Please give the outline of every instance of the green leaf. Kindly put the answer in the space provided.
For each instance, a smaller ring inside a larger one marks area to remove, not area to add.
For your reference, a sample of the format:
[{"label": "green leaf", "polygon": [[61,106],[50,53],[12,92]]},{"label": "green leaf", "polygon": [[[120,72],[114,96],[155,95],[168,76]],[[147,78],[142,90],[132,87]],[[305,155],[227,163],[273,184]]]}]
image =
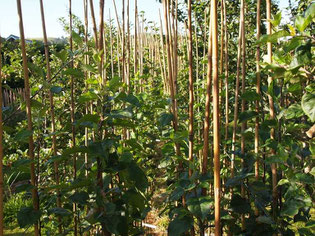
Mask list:
[{"label": "green leaf", "polygon": [[193,225],[193,220],[191,217],[185,216],[183,217],[178,217],[174,219],[174,220],[170,222],[168,229],[168,235],[171,236],[179,236],[188,231]]},{"label": "green leaf", "polygon": [[73,40],[76,44],[81,45],[83,44],[83,40],[80,36],[79,34],[78,34],[74,31],[72,31],[72,36]]},{"label": "green leaf", "polygon": [[311,23],[312,19],[311,17],[304,17],[300,15],[298,15],[295,20],[295,26],[300,32],[304,32],[304,31],[309,24]]},{"label": "green leaf", "polygon": [[191,198],[187,200],[187,206],[189,211],[196,216],[203,220],[205,220],[208,215],[209,215],[211,210],[211,206],[213,205],[213,201],[210,197],[206,196],[207,197],[202,196],[204,197],[196,198]]},{"label": "green leaf", "polygon": [[241,95],[241,99],[245,100],[246,101],[259,101],[260,99],[260,95],[258,94],[254,91],[247,91]]},{"label": "green leaf", "polygon": [[285,118],[288,119],[298,118],[302,116],[304,114],[302,109],[301,105],[297,104],[294,104],[289,107],[289,108],[284,111]]},{"label": "green leaf", "polygon": [[143,170],[134,162],[130,163],[127,170],[128,170],[128,174],[129,180],[134,181],[135,185],[139,190],[143,191],[147,188],[148,184],[148,181],[146,176]]},{"label": "green leaf", "polygon": [[58,86],[54,86],[50,88],[50,91],[53,93],[58,94],[62,91],[62,87]]},{"label": "green leaf", "polygon": [[315,122],[315,93],[306,93],[302,98],[302,108],[305,114],[309,117],[312,122]]},{"label": "green leaf", "polygon": [[280,186],[291,182],[287,179],[281,179],[278,183],[279,187]]},{"label": "green leaf", "polygon": [[181,187],[177,187],[172,193],[170,197],[171,202],[172,201],[176,201],[180,199],[184,194],[185,192],[183,188]]},{"label": "green leaf", "polygon": [[123,83],[121,82],[121,78],[117,76],[113,77],[110,81],[109,79],[108,86],[111,91],[115,91],[120,87],[121,87]]},{"label": "green leaf", "polygon": [[95,114],[87,114],[85,115],[80,119],[76,122],[77,125],[85,127],[89,127],[92,128],[97,127],[98,123],[100,122],[100,118],[99,115]]},{"label": "green leaf", "polygon": [[83,70],[87,71],[88,72],[97,73],[98,72],[97,69],[92,66],[88,64],[83,64],[85,65],[82,65]]},{"label": "green leaf", "polygon": [[276,27],[280,24],[282,16],[281,10],[280,12],[279,12],[275,15],[273,20],[271,20],[272,25],[275,27]]},{"label": "green leaf", "polygon": [[258,217],[257,217],[256,221],[261,223],[268,224],[273,224],[273,221],[271,217],[265,216],[260,216]]},{"label": "green leaf", "polygon": [[18,223],[21,228],[25,228],[34,224],[40,219],[41,213],[40,211],[36,210],[32,207],[22,207],[18,213],[17,216]]},{"label": "green leaf", "polygon": [[141,210],[141,211],[144,210],[145,206],[145,199],[141,194],[136,191],[132,189],[130,190],[129,190],[123,195],[123,199],[126,203],[131,205],[132,206]]},{"label": "green leaf", "polygon": [[68,216],[72,214],[69,210],[63,208],[55,207],[57,208],[53,208],[48,210],[49,214],[54,214],[58,216]]},{"label": "green leaf", "polygon": [[170,124],[173,119],[174,115],[173,117],[173,114],[167,113],[163,113],[160,117],[158,121],[160,126],[163,127]]},{"label": "green leaf", "polygon": [[18,142],[26,142],[24,143],[28,142],[29,137],[32,135],[32,131],[30,131],[25,129],[20,131],[16,134],[15,139]]},{"label": "green leaf", "polygon": [[232,197],[230,204],[230,206],[233,212],[235,212],[241,214],[249,213],[251,209],[249,204],[246,199],[241,197],[240,195],[236,194],[235,193]]},{"label": "green leaf", "polygon": [[312,3],[311,4],[305,12],[305,17],[311,17],[309,18],[314,19],[315,17],[315,4],[314,2]]},{"label": "green leaf", "polygon": [[91,102],[89,101],[97,100],[98,98],[97,94],[93,93],[95,92],[89,91],[85,93],[80,96],[78,100],[80,104],[81,103],[82,105],[82,103]]},{"label": "green leaf", "polygon": [[281,30],[281,31],[276,32],[270,35],[262,35],[258,41],[255,43],[260,44],[264,44],[268,42],[275,43],[277,43],[278,39],[282,38],[283,37],[290,36],[290,33],[289,32],[285,30]]},{"label": "green leaf", "polygon": [[70,198],[72,202],[77,203],[83,205],[85,205],[87,202],[89,198],[89,194],[86,192],[77,192],[75,193],[68,198]]},{"label": "green leaf", "polygon": [[70,68],[66,69],[63,73],[64,75],[75,76],[73,77],[83,78],[84,76],[84,74],[81,70],[73,68]]},{"label": "green leaf", "polygon": [[245,121],[249,120],[259,115],[258,114],[258,113],[254,111],[244,111],[246,112],[242,112],[239,116],[239,123],[241,123]]}]

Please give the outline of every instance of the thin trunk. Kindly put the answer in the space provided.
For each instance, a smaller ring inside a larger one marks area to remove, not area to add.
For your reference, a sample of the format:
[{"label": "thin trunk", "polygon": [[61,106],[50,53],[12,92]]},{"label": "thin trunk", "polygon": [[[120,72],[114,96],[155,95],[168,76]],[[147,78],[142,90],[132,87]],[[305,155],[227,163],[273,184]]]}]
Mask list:
[{"label": "thin trunk", "polygon": [[[232,139],[232,147],[231,166],[231,176],[233,179],[234,175],[234,165],[235,155],[236,135],[237,130],[238,114],[238,108],[239,88],[240,68],[241,56],[242,36],[242,30],[244,30],[242,27],[242,19],[240,19],[239,30],[238,46],[237,59],[237,70],[235,88],[235,95],[234,114],[233,130]],[[241,8],[242,10],[242,5]]]},{"label": "thin trunk", "polygon": [[[74,95],[75,91],[74,84],[74,78],[71,74],[70,83],[70,88],[71,92],[70,96],[71,102],[70,112],[71,124],[73,124],[75,120],[75,108]],[[72,28],[72,0],[69,0],[69,20],[70,24],[69,29],[70,36],[69,40],[70,44],[70,48],[71,54],[73,51]],[[76,236],[78,233],[78,227],[77,210],[77,206],[74,202],[73,206],[74,218],[74,235]],[[75,180],[77,176],[77,169],[76,164],[77,158],[75,154],[73,157],[73,179]],[[71,147],[75,147],[76,146],[75,127],[76,126],[72,125],[72,140]],[[70,68],[74,68],[73,62],[72,60],[70,63]]]},{"label": "thin trunk", "polygon": [[220,216],[220,196],[221,192],[220,181],[220,132],[219,128],[220,122],[219,94],[218,61],[218,37],[217,14],[217,0],[211,0],[211,19],[212,23],[211,27],[212,35],[212,59],[213,91],[213,146],[214,178],[214,195],[215,213],[214,211],[215,219],[215,235],[217,236],[221,235]]},{"label": "thin trunk", "polygon": [[159,10],[160,27],[160,37],[162,53],[163,67],[163,75],[165,83],[167,94],[169,94],[169,87],[167,81],[166,71],[165,56],[165,48],[163,36],[163,28],[161,16],[160,9]]},{"label": "thin trunk", "polygon": [[[32,125],[31,102],[30,95],[29,74],[27,62],[27,57],[26,52],[23,20],[21,2],[21,0],[17,0],[17,8],[19,20],[20,38],[21,49],[23,62],[24,83],[25,89],[26,114],[27,116],[27,128],[29,132],[33,131]],[[39,211],[39,203],[38,194],[36,186],[36,179],[34,159],[34,144],[33,137],[32,133],[29,137],[29,147],[28,154],[31,161],[30,167],[31,179],[31,185],[33,186],[32,193],[33,206],[34,210]],[[34,225],[34,235],[39,236],[40,234],[38,221]]]},{"label": "thin trunk", "polygon": [[[259,180],[259,162],[258,158],[259,150],[259,118],[257,115],[255,123],[255,149],[256,159],[257,157],[255,164],[255,176],[256,180]],[[256,53],[256,93],[260,95],[260,83],[261,79],[260,70],[260,48],[259,44],[257,44]],[[256,27],[257,31],[256,36],[257,40],[259,40],[261,32],[261,26],[260,28],[261,20],[261,16],[260,12],[261,4],[261,0],[257,0],[257,22]],[[259,115],[260,108],[258,99],[255,103],[256,107],[256,111]],[[256,211],[256,215],[258,215],[258,211]]]},{"label": "thin trunk", "polygon": [[2,87],[2,55],[1,50],[2,52],[2,47],[1,34],[0,36],[0,236],[3,236],[4,234],[4,218],[3,209],[4,203],[3,205],[4,193],[4,189],[3,170],[3,130],[2,107],[3,100]]},{"label": "thin trunk", "polygon": [[111,78],[115,77],[114,76],[114,66],[113,51],[113,39],[112,24],[111,13],[109,8],[109,19],[110,35],[110,48],[111,64]]},{"label": "thin trunk", "polygon": [[[192,27],[191,0],[188,0],[188,21],[189,41],[189,52],[188,56],[189,70],[189,162],[190,160],[192,167],[193,165],[193,151],[194,131],[193,127],[194,121],[194,114],[193,110],[194,102],[194,89],[193,68],[193,54],[192,52],[193,48]],[[191,178],[192,174],[192,170],[193,169],[189,168],[189,175]]]},{"label": "thin trunk", "polygon": [[[126,74],[127,92],[128,93],[130,93],[130,54],[131,56],[130,49],[130,16],[130,8],[129,10],[130,3],[129,5],[130,1],[131,0],[127,0],[127,44],[127,57]],[[127,132],[127,136],[129,136],[129,132]]]},{"label": "thin trunk", "polygon": [[[49,49],[46,30],[45,17],[44,11],[43,0],[40,0],[40,6],[42,22],[43,35],[45,51],[46,64],[47,72],[47,81],[51,81],[51,71],[50,66]],[[51,91],[49,91],[50,110],[51,116],[51,132],[53,133],[52,140],[52,145],[53,155],[57,157],[57,147],[55,131],[56,132],[54,105],[53,95]],[[58,163],[56,160],[54,163],[54,170],[56,185],[59,185],[59,180]],[[57,190],[57,207],[61,208],[61,201],[60,194],[59,190]],[[62,232],[61,218],[59,216],[58,219],[58,229],[60,235]]]},{"label": "thin trunk", "polygon": [[137,59],[138,53],[138,29],[137,25],[138,13],[138,9],[137,0],[135,0],[135,8],[134,25],[134,78],[138,77],[137,76],[138,68],[138,57]]},{"label": "thin trunk", "polygon": [[[212,67],[212,19],[210,16],[209,25],[209,29],[208,50],[208,56],[207,75],[206,92],[205,111],[203,141],[203,150],[202,171],[202,175],[206,175],[207,173],[208,167],[209,145],[209,140],[210,118],[210,109],[211,97]],[[202,189],[202,193],[204,196],[208,193],[207,192],[205,188]]]},{"label": "thin trunk", "polygon": [[90,8],[92,20],[93,26],[94,37],[95,43],[95,47],[98,47],[99,44],[98,43],[97,29],[95,16],[94,9],[93,0],[90,0]]},{"label": "thin trunk", "polygon": [[104,72],[103,74],[104,60],[104,39],[104,0],[100,0],[99,3],[99,20],[100,18],[99,27],[99,42],[98,49],[100,53],[101,61],[99,67],[99,71],[100,75],[102,78],[102,86],[105,86],[106,84],[106,77]]},{"label": "thin trunk", "polygon": [[[277,211],[277,201],[278,197],[277,188],[277,168],[275,163],[271,163],[272,179],[272,196],[273,202],[272,207],[274,221],[276,219]],[[266,0],[267,26],[267,34],[270,35],[272,34],[271,17],[271,0]],[[269,95],[268,96],[269,100],[270,112],[270,119],[275,119],[275,114],[273,97]],[[272,46],[271,42],[267,42],[267,57],[268,63],[272,63]],[[275,130],[273,127],[270,131],[270,137],[271,139],[275,139]],[[268,85],[272,87],[273,79],[270,75],[268,78]],[[272,149],[271,152],[272,155],[276,155],[276,150]]]},{"label": "thin trunk", "polygon": [[225,0],[222,0],[223,4],[224,12],[224,23],[225,45],[224,43],[225,51],[224,49],[225,53],[225,150],[227,153],[228,130],[229,122],[229,90],[228,79],[229,73],[229,69],[228,46],[228,39],[227,24],[226,5]]},{"label": "thin trunk", "polygon": [[[241,19],[242,29],[243,27],[241,38],[242,36],[242,94],[246,93],[245,92],[245,78],[246,74],[245,61],[246,54],[245,50],[246,50],[245,46],[246,44],[245,39],[246,41],[245,34],[245,4],[244,0],[241,0],[241,7],[242,5],[241,12]],[[244,135],[246,127],[246,123],[244,120],[241,125],[241,153],[243,158],[241,159],[242,169],[244,168],[245,145],[245,135]],[[243,213],[241,216],[241,223],[242,229],[244,232],[245,228],[245,216]],[[246,106],[245,100],[243,99],[242,98],[241,111],[241,112],[245,112]],[[241,189],[241,194],[242,198],[245,198],[245,190],[244,185],[242,182]]]}]

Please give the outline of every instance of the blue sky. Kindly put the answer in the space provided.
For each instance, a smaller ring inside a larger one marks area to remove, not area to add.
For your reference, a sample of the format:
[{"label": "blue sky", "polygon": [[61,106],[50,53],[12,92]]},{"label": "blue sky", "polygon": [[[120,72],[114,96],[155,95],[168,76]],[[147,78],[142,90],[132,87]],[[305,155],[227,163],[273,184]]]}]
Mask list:
[{"label": "blue sky", "polygon": [[[68,12],[68,0],[43,0],[44,2],[47,31],[48,37],[57,37],[66,36],[58,20],[58,18],[67,16]],[[39,4],[39,0],[22,0],[22,5],[24,25],[25,35],[28,38],[38,38],[42,37],[41,18]],[[16,8],[16,0],[0,0],[0,33],[2,37],[6,37],[11,34],[19,35],[17,11]],[[158,22],[158,9],[163,6],[155,0],[138,0],[138,5],[139,11],[144,11],[148,21],[153,21]],[[83,19],[83,0],[72,0],[73,9],[73,13]],[[112,0],[105,0],[105,16],[108,20],[109,10],[110,9],[112,18],[115,18],[113,3],[112,5]],[[288,5],[288,0],[279,0],[281,9]],[[121,15],[121,0],[115,0],[118,10],[119,15]],[[93,0],[96,13],[98,17],[98,0]],[[134,13],[134,0],[130,0],[130,11]],[[133,20],[133,13],[130,19]]]}]

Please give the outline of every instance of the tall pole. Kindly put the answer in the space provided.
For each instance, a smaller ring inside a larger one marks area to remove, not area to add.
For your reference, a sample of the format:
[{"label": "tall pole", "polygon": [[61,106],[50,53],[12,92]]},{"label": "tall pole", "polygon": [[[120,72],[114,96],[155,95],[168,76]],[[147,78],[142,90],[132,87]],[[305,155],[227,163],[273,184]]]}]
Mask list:
[{"label": "tall pole", "polygon": [[[191,0],[188,0],[188,24],[189,44],[188,62],[189,64],[189,160],[192,165],[193,159],[193,142],[194,136],[193,123],[194,115],[193,109],[194,103],[194,91],[193,70],[193,55],[192,50],[193,44],[192,31]],[[192,170],[193,169],[189,168],[189,176],[192,176]]]},{"label": "tall pole", "polygon": [[[274,220],[276,219],[277,211],[277,200],[278,196],[277,191],[277,168],[275,163],[271,163],[272,181],[272,197],[273,201],[272,206]],[[267,34],[270,35],[272,34],[271,19],[271,0],[266,0],[266,5],[267,25]],[[269,101],[270,113],[270,117],[272,120],[275,119],[275,114],[273,97],[270,95],[268,95]],[[267,42],[267,59],[268,63],[272,63],[272,46],[271,42]],[[275,139],[275,130],[273,127],[270,131],[270,137],[271,139]],[[268,84],[269,86],[273,83],[273,79],[270,75],[268,78]],[[271,152],[272,155],[276,155],[276,150],[272,149]]]},{"label": "tall pole", "polygon": [[213,147],[214,179],[214,193],[215,215],[215,235],[217,236],[221,235],[220,216],[220,194],[221,190],[220,183],[220,132],[219,128],[220,122],[219,96],[218,59],[218,37],[217,14],[217,0],[211,0],[211,20],[212,22],[211,26],[212,36],[212,61],[213,95]]},{"label": "tall pole", "polygon": [[[20,38],[20,43],[22,55],[23,65],[24,80],[25,92],[26,112],[27,118],[27,129],[31,134],[33,130],[32,125],[31,102],[30,94],[29,75],[27,60],[24,31],[23,18],[22,13],[21,0],[17,0],[17,7],[19,20]],[[29,149],[28,154],[31,161],[30,167],[31,171],[31,185],[33,186],[32,191],[33,208],[37,211],[39,210],[39,205],[38,194],[36,186],[36,179],[34,159],[34,144],[33,137],[32,133],[29,137]],[[38,221],[34,225],[34,236],[40,236]]]},{"label": "tall pole", "polygon": [[[50,65],[49,48],[48,44],[46,28],[45,19],[43,0],[40,0],[40,6],[42,22],[43,36],[44,40],[45,54],[47,73],[47,81],[51,81],[51,70]],[[55,116],[54,105],[53,94],[50,90],[49,93],[50,106],[51,120],[51,127],[53,135],[52,138],[52,145],[53,155],[57,157],[57,147],[56,138],[55,131],[56,133]],[[54,171],[56,184],[59,185],[59,183],[58,162],[54,160]],[[57,207],[61,208],[61,200],[59,191],[57,191]],[[59,234],[62,234],[62,230],[61,219],[62,218],[58,217],[58,224],[59,222],[58,228]]]},{"label": "tall pole", "polygon": [[2,105],[3,101],[2,88],[2,56],[1,52],[2,48],[1,35],[0,36],[0,236],[3,236],[4,230],[4,218],[3,209],[4,189],[3,170],[3,126],[2,121],[3,123],[2,114]]}]

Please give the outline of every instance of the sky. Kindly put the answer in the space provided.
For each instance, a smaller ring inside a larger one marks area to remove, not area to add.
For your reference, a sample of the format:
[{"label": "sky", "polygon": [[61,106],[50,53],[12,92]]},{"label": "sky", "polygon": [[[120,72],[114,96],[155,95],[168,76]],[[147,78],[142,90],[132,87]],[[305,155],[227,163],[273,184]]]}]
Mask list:
[{"label": "sky", "polygon": [[[61,17],[66,17],[68,13],[68,0],[43,0],[44,3],[47,32],[48,37],[61,37],[66,35],[58,19]],[[24,25],[25,37],[28,38],[42,38],[42,30],[39,0],[21,0],[22,4],[22,8]],[[2,37],[6,37],[11,34],[19,36],[18,20],[16,5],[16,0],[0,0],[0,33]],[[155,0],[138,0],[138,9],[145,12],[145,18],[149,21],[159,22],[158,12],[159,8],[162,10],[162,5]],[[83,22],[84,17],[83,12],[83,0],[72,0],[73,14],[79,16]],[[111,11],[111,18],[115,20],[115,15],[112,0],[105,0],[105,19],[109,19],[109,11]],[[115,0],[119,16],[121,15],[122,5],[122,0]],[[130,0],[131,23],[133,22],[134,0]],[[279,0],[281,10],[288,6],[288,0]],[[95,11],[98,23],[98,0],[93,0]]]}]

